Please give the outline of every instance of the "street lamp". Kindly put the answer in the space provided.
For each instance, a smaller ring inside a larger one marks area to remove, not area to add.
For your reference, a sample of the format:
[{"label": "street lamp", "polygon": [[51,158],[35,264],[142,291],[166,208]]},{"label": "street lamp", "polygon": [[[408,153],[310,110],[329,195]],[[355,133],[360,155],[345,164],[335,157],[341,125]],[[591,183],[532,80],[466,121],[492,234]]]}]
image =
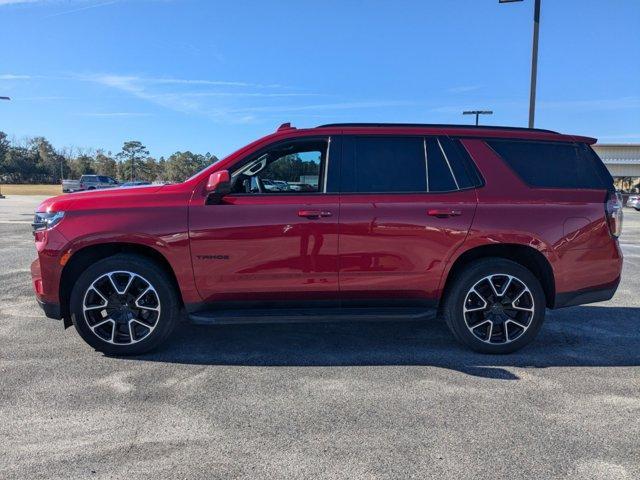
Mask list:
[{"label": "street lamp", "polygon": [[[531,73],[530,94],[529,117],[528,128],[534,128],[535,107],[537,75],[538,51],[539,31],[541,0],[535,0],[534,11],[534,20],[533,37],[532,52]],[[499,3],[510,3],[524,1],[522,0],[499,0]]]},{"label": "street lamp", "polygon": [[479,115],[489,115],[493,114],[493,111],[483,110],[473,110],[469,111],[463,111],[463,115],[475,115],[475,125],[478,126],[479,124]]},{"label": "street lamp", "polygon": [[[10,97],[6,96],[0,96],[0,100],[10,100]],[[4,199],[5,198],[2,194],[1,191],[1,184],[0,187],[0,199]]]}]

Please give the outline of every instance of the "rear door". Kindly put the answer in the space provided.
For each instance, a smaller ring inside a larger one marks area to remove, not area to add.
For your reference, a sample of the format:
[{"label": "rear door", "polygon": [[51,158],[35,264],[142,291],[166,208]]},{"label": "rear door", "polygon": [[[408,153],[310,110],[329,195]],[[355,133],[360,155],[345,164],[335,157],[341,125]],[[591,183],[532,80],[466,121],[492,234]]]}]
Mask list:
[{"label": "rear door", "polygon": [[440,278],[447,260],[462,243],[467,235],[477,204],[475,190],[479,177],[474,178],[464,160],[462,147],[448,137],[372,136],[344,136],[341,163],[339,273],[342,304],[394,304],[403,303],[430,304],[435,301]]}]

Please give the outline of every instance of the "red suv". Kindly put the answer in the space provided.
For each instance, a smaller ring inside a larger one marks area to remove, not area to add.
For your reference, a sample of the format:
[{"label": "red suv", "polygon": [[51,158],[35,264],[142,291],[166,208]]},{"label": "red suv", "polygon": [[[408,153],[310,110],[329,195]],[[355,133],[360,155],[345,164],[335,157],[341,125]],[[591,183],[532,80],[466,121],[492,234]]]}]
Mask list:
[{"label": "red suv", "polygon": [[610,175],[590,146],[595,139],[535,129],[406,124],[333,124],[302,130],[285,124],[274,133],[256,141],[179,184],[76,193],[47,199],[39,206],[33,227],[38,256],[31,269],[36,295],[47,316],[73,324],[84,340],[97,350],[116,355],[140,354],[157,346],[169,337],[184,311],[192,321],[206,324],[286,321],[427,318],[437,313],[445,319],[456,339],[475,350],[490,353],[509,353],[531,342],[541,326],[547,309],[611,299],[620,280],[622,257],[617,238],[621,232],[622,210]]}]

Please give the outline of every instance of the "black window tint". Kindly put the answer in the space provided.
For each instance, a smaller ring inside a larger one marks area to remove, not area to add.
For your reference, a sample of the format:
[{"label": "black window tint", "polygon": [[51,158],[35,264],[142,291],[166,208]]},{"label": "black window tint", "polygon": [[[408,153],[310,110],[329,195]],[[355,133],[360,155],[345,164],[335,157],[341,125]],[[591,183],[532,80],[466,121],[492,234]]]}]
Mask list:
[{"label": "black window tint", "polygon": [[483,182],[477,169],[469,154],[459,140],[446,137],[440,137],[439,139],[448,159],[460,189],[476,187],[482,186]]},{"label": "black window tint", "polygon": [[586,158],[583,160],[593,165],[602,182],[603,185],[610,190],[615,190],[613,178],[611,174],[603,162],[594,150],[588,144],[579,144],[580,150],[580,154]]},{"label": "black window tint", "polygon": [[343,141],[343,160],[341,182],[343,192],[426,192],[426,174],[423,139],[418,137],[345,137]]},{"label": "black window tint", "polygon": [[587,155],[582,145],[570,143],[490,140],[486,142],[507,162],[526,183],[532,186],[546,188],[576,188],[603,189],[610,188],[609,181],[603,176],[599,158],[593,155]]},{"label": "black window tint", "polygon": [[429,183],[429,192],[433,192],[452,191],[457,189],[455,180],[444,153],[444,149],[437,138],[427,138],[427,159]]}]

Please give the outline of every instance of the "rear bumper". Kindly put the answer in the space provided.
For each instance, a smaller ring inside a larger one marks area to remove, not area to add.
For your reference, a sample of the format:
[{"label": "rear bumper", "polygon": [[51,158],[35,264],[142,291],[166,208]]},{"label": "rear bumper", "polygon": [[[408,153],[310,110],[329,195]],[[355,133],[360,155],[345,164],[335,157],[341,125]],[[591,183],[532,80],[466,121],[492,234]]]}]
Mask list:
[{"label": "rear bumper", "polygon": [[59,320],[62,319],[61,310],[59,304],[50,303],[37,298],[37,302],[44,312],[47,317],[53,319]]},{"label": "rear bumper", "polygon": [[613,297],[618,287],[620,280],[619,276],[615,281],[608,284],[602,285],[595,287],[576,291],[560,293],[556,294],[554,308],[560,308],[598,302],[609,300]]}]

